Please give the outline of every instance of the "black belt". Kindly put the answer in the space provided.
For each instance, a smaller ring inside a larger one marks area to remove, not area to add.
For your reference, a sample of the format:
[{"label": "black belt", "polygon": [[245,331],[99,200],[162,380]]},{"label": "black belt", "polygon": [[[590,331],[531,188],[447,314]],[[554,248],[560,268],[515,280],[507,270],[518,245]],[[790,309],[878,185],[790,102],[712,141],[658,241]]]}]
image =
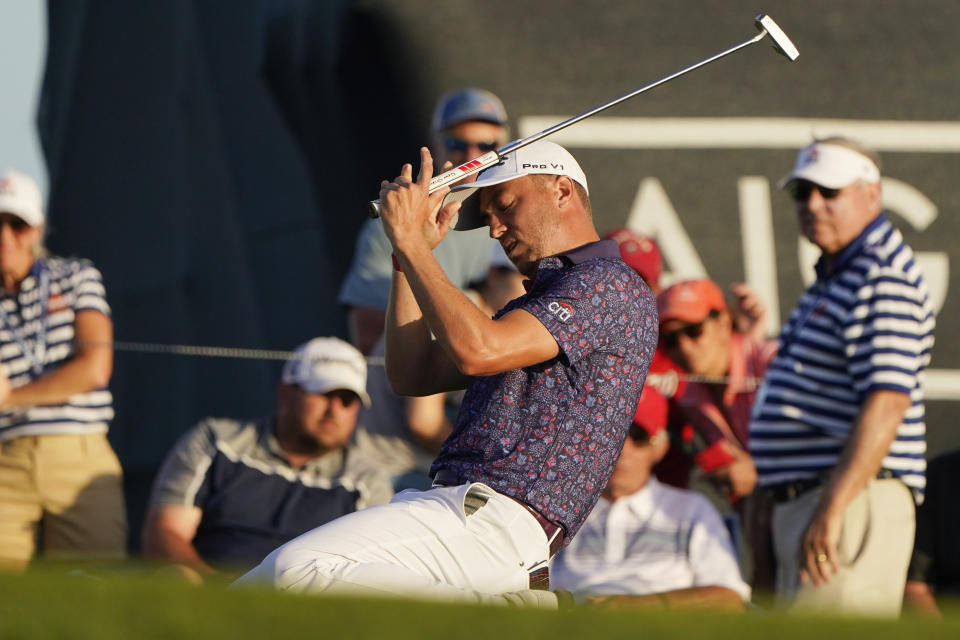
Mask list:
[{"label": "black belt", "polygon": [[797,499],[802,495],[818,487],[822,484],[824,479],[820,477],[806,478],[775,484],[763,489],[776,503],[787,502]]},{"label": "black belt", "polygon": [[[817,476],[810,478],[804,478],[792,481],[780,483],[766,487],[763,490],[772,497],[773,501],[778,503],[791,501],[812,490],[817,488],[823,484],[826,478],[825,476]],[[897,477],[890,469],[882,469],[874,476],[878,479],[890,479]]]},{"label": "black belt", "polygon": [[[562,546],[565,535],[562,525],[557,524],[548,519],[532,506],[514,497],[501,494],[513,500],[522,506],[532,515],[543,530],[548,540],[550,557],[555,556]],[[441,470],[434,476],[433,485],[438,486],[454,486],[470,482],[462,480],[453,473],[446,470]]]}]

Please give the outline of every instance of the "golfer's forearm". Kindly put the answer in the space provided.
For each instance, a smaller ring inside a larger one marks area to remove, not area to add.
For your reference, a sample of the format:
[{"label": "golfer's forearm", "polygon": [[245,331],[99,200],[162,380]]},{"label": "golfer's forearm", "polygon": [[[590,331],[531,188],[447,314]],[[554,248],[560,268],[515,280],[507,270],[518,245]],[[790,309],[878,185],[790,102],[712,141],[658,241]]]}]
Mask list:
[{"label": "golfer's forearm", "polygon": [[426,371],[432,342],[429,329],[404,275],[398,272],[394,274],[385,323],[385,368],[388,378],[395,392],[404,395],[420,395],[411,391],[411,387],[418,383],[414,376]]},{"label": "golfer's forearm", "polygon": [[910,404],[909,395],[892,391],[876,391],[865,400],[843,452],[828,482],[824,496],[834,508],[844,509],[852,500],[880,470],[883,460],[888,453],[902,419]]},{"label": "golfer's forearm", "polygon": [[495,331],[495,322],[481,312],[477,306],[450,282],[430,252],[424,248],[413,248],[410,252],[401,257],[406,278],[418,306],[437,340],[448,356],[461,372],[471,374],[471,365],[485,353],[487,344],[485,337]]}]

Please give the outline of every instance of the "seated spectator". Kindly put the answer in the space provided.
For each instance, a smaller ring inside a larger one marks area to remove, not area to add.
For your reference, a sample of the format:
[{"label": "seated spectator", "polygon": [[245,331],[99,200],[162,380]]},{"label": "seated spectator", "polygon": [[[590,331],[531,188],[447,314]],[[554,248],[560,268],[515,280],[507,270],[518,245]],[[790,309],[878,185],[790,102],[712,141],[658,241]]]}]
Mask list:
[{"label": "seated spectator", "polygon": [[48,256],[42,244],[45,220],[40,189],[30,177],[12,170],[0,176],[0,348],[3,357],[0,366],[0,567],[25,568],[38,550],[48,558],[121,558],[126,555],[127,525],[120,464],[107,439],[108,426],[113,417],[112,397],[107,387],[113,368],[113,327],[100,274],[89,261]]},{"label": "seated spectator", "polygon": [[[713,281],[702,279],[676,283],[657,296],[661,329],[660,342],[667,356],[691,377],[671,401],[702,440],[703,448],[696,453],[697,464],[734,499],[751,493],[756,480],[756,473],[746,449],[748,421],[758,384],[775,349],[775,343],[758,341],[746,334],[734,330],[733,319],[720,288]],[[754,322],[762,324],[765,308],[758,305],[756,295],[751,293],[746,298],[761,312]]]},{"label": "seated spectator", "polygon": [[768,526],[762,524],[772,506],[739,501],[752,493],[758,475],[747,449],[749,419],[760,379],[775,351],[775,342],[758,340],[753,327],[764,325],[766,309],[759,297],[745,285],[735,285],[740,317],[751,320],[746,332],[735,330],[733,318],[720,288],[711,280],[701,279],[676,283],[657,296],[661,330],[660,342],[665,354],[689,377],[670,400],[670,428],[683,430],[688,424],[686,444],[694,462],[710,484],[721,492],[722,502],[736,502],[736,508],[720,507],[734,521],[744,520],[734,530],[743,529],[750,551],[746,569],[752,576],[753,586],[773,587],[773,563],[769,549]]},{"label": "seated spectator", "polygon": [[[361,411],[354,439],[360,450],[377,464],[378,468],[391,477],[396,491],[408,488],[429,489],[432,483],[428,471],[443,442],[452,430],[452,418],[459,405],[460,393],[442,393],[418,397],[397,396],[391,389],[382,366],[370,367],[367,388],[373,405]],[[507,257],[499,243],[494,243],[490,266],[484,279],[473,284],[466,292],[477,306],[491,317],[508,302],[525,293],[522,283],[524,279]],[[384,354],[384,339],[380,337],[371,355],[381,358]]]},{"label": "seated spectator", "polygon": [[[506,143],[509,137],[508,118],[504,106],[498,97],[484,89],[467,88],[446,93],[436,103],[432,119],[430,149],[438,170],[448,161],[456,166],[475,158]],[[365,354],[372,354],[374,346],[383,332],[393,271],[391,246],[384,232],[381,219],[366,220],[357,239],[352,263],[339,291],[339,301],[346,307],[351,341]],[[463,290],[473,281],[484,276],[488,267],[491,248],[496,243],[485,228],[448,234],[434,250],[434,255],[453,284]],[[463,182],[472,182],[477,179],[476,174],[466,177]]]},{"label": "seated spectator", "polygon": [[276,415],[251,422],[218,417],[206,419],[183,436],[167,457],[156,477],[143,535],[144,555],[181,565],[193,577],[219,570],[247,570],[261,561],[270,551],[292,538],[340,516],[371,505],[385,503],[393,496],[388,479],[349,444],[362,403],[370,405],[366,389],[366,362],[358,350],[337,338],[316,338],[298,347],[284,367],[276,393]]},{"label": "seated spectator", "polygon": [[620,458],[600,500],[573,541],[554,560],[550,570],[552,587],[572,591],[578,599],[606,607],[705,607],[742,611],[750,596],[750,588],[742,579],[728,532],[716,511],[701,494],[660,484],[650,473],[670,445],[665,433],[667,402],[654,388],[647,386],[644,390]]},{"label": "seated spectator", "polygon": [[934,458],[927,467],[927,480],[924,503],[918,508],[915,540],[905,588],[905,606],[917,612],[939,618],[941,614],[936,596],[957,598],[960,593],[960,556],[956,542],[960,537],[960,503],[955,498],[953,490],[960,486],[960,449]]}]

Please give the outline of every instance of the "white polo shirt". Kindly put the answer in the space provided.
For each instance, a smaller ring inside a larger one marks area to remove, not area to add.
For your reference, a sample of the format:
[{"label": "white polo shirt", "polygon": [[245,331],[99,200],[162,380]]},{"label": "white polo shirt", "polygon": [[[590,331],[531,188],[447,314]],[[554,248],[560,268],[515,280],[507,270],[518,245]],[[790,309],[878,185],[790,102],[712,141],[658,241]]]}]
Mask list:
[{"label": "white polo shirt", "polygon": [[576,537],[553,561],[550,572],[552,587],[590,595],[644,595],[694,587],[721,586],[735,590],[745,602],[750,600],[751,589],[743,580],[727,529],[714,507],[701,494],[661,484],[652,477],[640,491],[612,502],[602,497]]}]

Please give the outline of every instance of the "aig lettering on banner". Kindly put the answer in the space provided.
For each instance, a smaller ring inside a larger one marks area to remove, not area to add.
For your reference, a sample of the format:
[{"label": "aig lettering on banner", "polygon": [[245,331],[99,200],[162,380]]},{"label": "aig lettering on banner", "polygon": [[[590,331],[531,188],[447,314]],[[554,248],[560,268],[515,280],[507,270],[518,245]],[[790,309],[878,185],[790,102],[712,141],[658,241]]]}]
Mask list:
[{"label": "aig lettering on banner", "polygon": [[573,307],[565,303],[559,303],[554,301],[548,304],[548,310],[556,316],[562,321],[565,322],[573,316]]}]

